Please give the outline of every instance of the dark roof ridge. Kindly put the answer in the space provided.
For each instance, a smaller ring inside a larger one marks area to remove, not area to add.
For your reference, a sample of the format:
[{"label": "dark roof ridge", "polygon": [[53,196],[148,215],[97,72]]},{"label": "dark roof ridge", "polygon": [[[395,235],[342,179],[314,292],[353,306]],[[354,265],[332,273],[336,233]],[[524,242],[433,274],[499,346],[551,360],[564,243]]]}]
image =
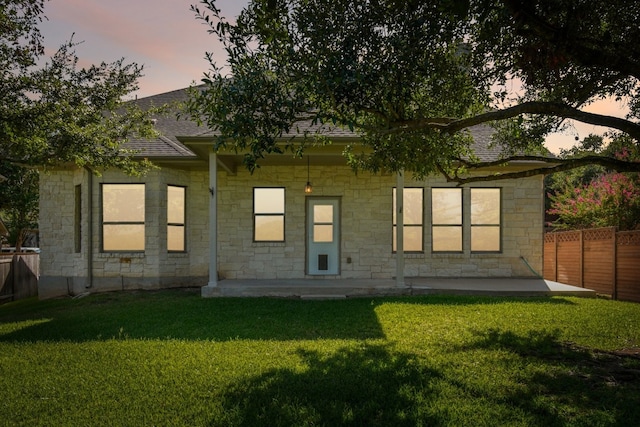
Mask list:
[{"label": "dark roof ridge", "polygon": [[161,135],[158,139],[166,143],[172,147],[177,151],[184,155],[191,156],[195,156],[195,153],[194,153],[185,146],[182,144],[178,142],[178,143],[175,142],[169,138],[163,135]]}]

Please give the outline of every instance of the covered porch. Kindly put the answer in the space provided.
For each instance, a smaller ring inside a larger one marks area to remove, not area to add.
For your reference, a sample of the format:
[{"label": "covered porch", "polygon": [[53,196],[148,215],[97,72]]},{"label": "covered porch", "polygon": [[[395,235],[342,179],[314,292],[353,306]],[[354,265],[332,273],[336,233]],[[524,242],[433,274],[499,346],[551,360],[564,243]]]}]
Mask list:
[{"label": "covered porch", "polygon": [[408,277],[404,279],[404,285],[400,286],[395,279],[318,279],[314,280],[304,279],[276,280],[220,280],[215,287],[202,287],[203,296],[210,297],[266,297],[312,299],[341,299],[359,297],[426,295],[446,294],[454,295],[506,296],[529,297],[566,296],[589,297],[596,297],[596,292],[589,289],[567,285],[549,280],[531,278],[434,278]]},{"label": "covered porch", "polygon": [[[194,138],[181,141],[208,164],[209,278],[201,293],[203,297],[262,296],[298,298],[342,298],[362,296],[407,295],[446,293],[534,296],[563,295],[596,295],[590,291],[530,277],[532,267],[525,269],[522,259],[533,261],[536,270],[541,270],[542,200],[539,179],[500,183],[501,200],[499,204],[501,236],[500,250],[473,253],[470,244],[470,188],[460,190],[460,209],[464,211],[457,224],[464,241],[455,253],[433,252],[430,188],[455,188],[440,177],[414,182],[410,175],[385,173],[375,176],[355,177],[346,165],[342,152],[352,138],[336,139],[331,146],[310,147],[302,159],[287,155],[270,155],[265,158],[259,174],[249,176],[242,163],[242,154],[212,151],[210,138]],[[229,205],[251,207],[251,187],[280,187],[287,190],[287,239],[274,243],[251,240],[249,214],[235,210]],[[341,223],[335,223],[338,271],[322,275],[310,267],[309,201],[337,199],[334,215]],[[405,251],[403,191],[411,187],[422,187],[420,234],[424,245],[418,253]],[[376,271],[367,272],[364,268],[373,262],[384,265]],[[506,165],[506,168],[516,170],[530,168],[530,164]],[[314,184],[312,195],[304,186],[305,178]],[[239,249],[244,259],[234,259]],[[362,232],[369,234],[369,240],[362,236]],[[267,254],[279,257],[266,259]]]}]

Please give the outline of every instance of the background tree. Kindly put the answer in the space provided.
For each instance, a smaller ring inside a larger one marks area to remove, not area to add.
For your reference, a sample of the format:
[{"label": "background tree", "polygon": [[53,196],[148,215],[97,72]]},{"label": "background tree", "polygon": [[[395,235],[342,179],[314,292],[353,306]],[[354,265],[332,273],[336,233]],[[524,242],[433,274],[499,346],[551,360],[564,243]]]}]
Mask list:
[{"label": "background tree", "polygon": [[124,97],[138,89],[137,80],[142,76],[142,68],[135,63],[125,64],[123,60],[80,68],[74,50],[75,42],[71,40],[62,46],[47,60],[44,56],[43,40],[37,26],[44,18],[42,14],[45,0],[1,0],[0,5],[0,153],[0,162],[36,166],[45,166],[62,163],[73,163],[82,167],[100,168],[119,167],[133,173],[146,165],[134,162],[121,145],[132,134],[147,136],[154,134],[150,118],[155,111],[144,112],[125,102]]},{"label": "background tree", "polygon": [[[194,92],[189,106],[192,115],[221,132],[217,147],[231,147],[248,152],[245,162],[251,170],[265,154],[287,150],[298,153],[310,139],[281,148],[275,141],[301,121],[350,127],[362,135],[362,144],[373,150],[368,154],[354,146],[346,155],[354,168],[408,170],[424,175],[437,171],[459,183],[485,179],[508,178],[565,170],[593,162],[619,171],[640,170],[640,164],[602,155],[554,159],[555,165],[531,172],[468,178],[463,172],[491,165],[477,161],[469,154],[470,139],[465,129],[481,123],[492,123],[498,128],[497,141],[507,148],[505,160],[541,159],[545,134],[563,127],[568,119],[605,126],[630,136],[636,145],[640,139],[638,81],[640,74],[640,47],[634,42],[640,34],[640,6],[639,2],[583,0],[452,0],[435,2],[383,0],[367,1],[336,0],[329,6],[325,0],[252,0],[233,24],[224,19],[214,0],[205,0],[192,8],[226,47],[229,60],[222,68],[209,57],[213,69],[204,80],[204,87]],[[607,96],[628,104],[629,114],[624,119],[586,112],[583,107]],[[507,90],[515,80],[523,89],[516,92]]]},{"label": "background tree", "polygon": [[43,8],[46,0],[0,0],[0,173],[9,179],[0,184],[0,209],[12,235],[13,244],[20,247],[26,229],[35,228],[38,212],[37,182],[38,172],[32,168],[68,163],[87,168],[96,173],[105,168],[118,167],[132,174],[141,173],[149,167],[149,162],[132,160],[132,152],[124,149],[123,144],[131,135],[154,136],[151,116],[162,111],[161,107],[143,111],[124,101],[127,95],[138,89],[137,82],[142,75],[142,67],[134,63],[125,65],[124,60],[79,68],[73,39],[63,45],[49,58],[45,58],[43,40],[37,25],[44,19]]},{"label": "background tree", "polygon": [[[547,191],[547,212],[554,228],[563,229],[575,229],[614,226],[621,230],[632,230],[640,227],[640,173],[618,173],[594,164],[567,171],[549,175],[545,180],[545,187]],[[606,146],[602,137],[591,135],[574,148],[562,152],[561,156],[567,158],[577,158],[593,155],[604,155],[632,162],[640,161],[640,150],[627,135],[616,135]]]},{"label": "background tree", "polygon": [[[574,188],[583,186],[588,184],[597,177],[607,172],[607,169],[597,164],[591,164],[581,167],[551,174],[545,177],[545,190],[547,194],[554,195],[568,187]],[[604,138],[599,135],[590,134],[570,149],[561,149],[560,153],[558,157],[562,159],[574,159],[588,156],[601,155],[605,155],[606,146]],[[550,202],[549,197],[546,201]]]},{"label": "background tree", "polygon": [[0,184],[0,216],[3,220],[9,232],[9,244],[19,251],[29,231],[37,228],[39,210],[38,187],[38,170],[31,168],[25,168],[6,162],[0,164],[0,173],[7,179]]}]

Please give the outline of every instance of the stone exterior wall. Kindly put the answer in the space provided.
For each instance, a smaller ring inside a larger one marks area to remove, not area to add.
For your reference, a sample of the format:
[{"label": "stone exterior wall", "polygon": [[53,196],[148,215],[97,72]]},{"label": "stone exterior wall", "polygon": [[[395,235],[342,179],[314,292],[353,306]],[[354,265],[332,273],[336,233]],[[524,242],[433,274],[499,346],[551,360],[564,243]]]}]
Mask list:
[{"label": "stone exterior wall", "polygon": [[[75,295],[88,291],[104,291],[128,289],[155,289],[179,286],[201,286],[207,283],[209,242],[208,235],[208,174],[203,171],[188,171],[169,169],[156,170],[141,178],[130,177],[117,171],[107,171],[101,176],[90,177],[86,171],[80,170],[66,171],[58,170],[43,174],[40,185],[41,274],[39,292],[41,298],[68,294]],[[101,183],[144,183],[146,200],[145,209],[145,253],[101,252]],[[167,208],[166,185],[186,186],[186,203],[187,251],[183,253],[171,253],[167,251]],[[81,185],[82,218],[76,225],[75,208],[75,185]],[[78,227],[81,233],[81,250],[76,254],[74,236]],[[88,216],[90,201],[90,185],[93,208],[92,217]]]},{"label": "stone exterior wall", "polygon": [[[405,187],[424,187],[424,254],[405,254],[405,275],[428,277],[530,277],[535,276],[524,260],[538,273],[542,272],[543,220],[543,184],[541,176],[513,181],[499,181],[463,186],[463,253],[431,253],[430,187],[455,187],[438,177],[416,182],[410,176],[405,179]],[[306,182],[306,167],[259,168],[253,175],[239,169],[236,176],[219,175],[218,223],[219,227],[219,271],[222,276],[229,279],[276,279],[305,278],[306,247],[305,242],[305,196],[303,189]],[[395,175],[354,174],[348,167],[312,167],[313,196],[341,197],[341,273],[338,278],[380,279],[393,277],[395,273],[395,256],[392,252],[392,192],[396,182]],[[470,187],[500,187],[502,197],[502,251],[498,253],[470,253]],[[285,215],[285,243],[253,243],[252,191],[254,187],[284,187],[286,192]]]},{"label": "stone exterior wall", "polygon": [[[39,191],[40,211],[39,226],[41,254],[41,273],[38,292],[41,298],[45,297],[63,295],[86,286],[88,274],[86,253],[75,253],[75,235],[76,231],[75,216],[75,185],[82,185],[82,206],[83,212],[87,212],[87,186],[82,184],[85,180],[86,172],[82,170],[72,171],[47,171],[41,173]],[[86,236],[87,231],[86,226],[82,223],[81,236]]]},{"label": "stone exterior wall", "polygon": [[[84,170],[59,170],[43,174],[40,186],[41,281],[39,291],[41,297],[123,289],[153,289],[177,286],[202,286],[207,284],[209,272],[209,179],[207,171],[189,171],[165,168],[141,178],[133,178],[116,171],[92,178]],[[524,259],[538,273],[542,273],[543,235],[543,186],[541,176],[513,181],[498,181],[463,187],[463,253],[431,253],[430,187],[454,187],[438,177],[418,182],[406,176],[405,187],[424,187],[424,254],[405,254],[405,275],[429,277],[531,277],[535,274],[525,264]],[[234,176],[218,171],[218,273],[225,279],[315,279],[323,276],[305,276],[306,247],[304,186],[307,180],[307,170],[305,166],[262,167],[252,175],[241,167]],[[315,166],[310,169],[314,197],[331,196],[341,199],[341,274],[330,278],[388,279],[395,275],[395,256],[392,252],[392,190],[396,183],[395,175],[354,174],[347,166]],[[101,183],[126,183],[144,182],[146,195],[145,253],[106,253],[101,251]],[[469,247],[470,187],[498,187],[502,189],[502,252],[489,254],[471,253]],[[285,243],[253,243],[253,187],[285,187]],[[167,184],[187,187],[187,252],[170,254],[166,249],[166,188]],[[81,252],[75,253],[74,234],[76,228],[74,188],[77,184],[82,188]],[[90,180],[94,213],[88,217]],[[91,241],[91,262],[88,248]]]}]

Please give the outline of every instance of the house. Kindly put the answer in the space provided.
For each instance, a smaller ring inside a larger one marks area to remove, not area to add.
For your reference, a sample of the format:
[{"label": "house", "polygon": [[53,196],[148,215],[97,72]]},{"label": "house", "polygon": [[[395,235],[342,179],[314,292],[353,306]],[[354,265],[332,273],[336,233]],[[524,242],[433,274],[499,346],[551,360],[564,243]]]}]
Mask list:
[{"label": "house", "polygon": [[[353,173],[341,153],[346,144],[355,141],[355,134],[339,129],[327,130],[332,145],[307,149],[302,159],[287,155],[268,156],[253,175],[242,166],[242,153],[212,151],[212,133],[190,122],[160,116],[155,124],[162,135],[154,141],[130,141],[132,147],[161,167],[138,179],[110,169],[97,176],[75,167],[62,167],[43,173],[40,184],[41,298],[98,291],[202,286],[203,296],[215,295],[218,283],[259,279],[294,279],[307,284],[319,279],[395,280],[400,287],[408,277],[532,277],[543,270],[543,182],[541,176],[515,180],[501,180],[458,187],[437,176],[415,181],[411,175]],[[489,148],[490,129],[480,126],[472,129],[476,155],[482,160],[497,160],[499,151]],[[185,99],[185,89],[137,100],[142,106]],[[517,170],[541,165],[521,162],[502,167]],[[304,192],[309,182],[312,192]]]}]

